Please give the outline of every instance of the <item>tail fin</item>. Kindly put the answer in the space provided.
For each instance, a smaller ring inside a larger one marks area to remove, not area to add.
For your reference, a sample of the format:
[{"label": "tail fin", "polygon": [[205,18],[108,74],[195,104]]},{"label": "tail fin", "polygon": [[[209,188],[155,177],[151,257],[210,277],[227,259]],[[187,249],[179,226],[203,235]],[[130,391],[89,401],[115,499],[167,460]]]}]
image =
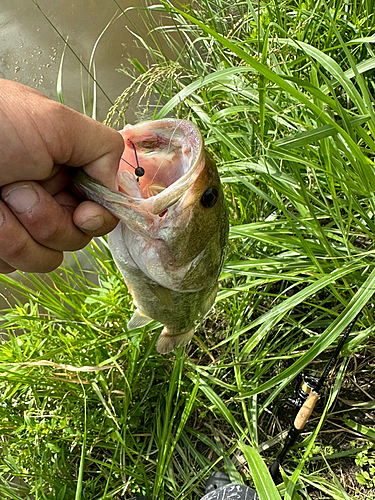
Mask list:
[{"label": "tail fin", "polygon": [[166,354],[176,349],[181,346],[188,344],[192,338],[194,334],[194,328],[186,332],[180,333],[175,333],[171,330],[165,327],[162,332],[157,342],[156,348],[158,352],[162,354]]}]

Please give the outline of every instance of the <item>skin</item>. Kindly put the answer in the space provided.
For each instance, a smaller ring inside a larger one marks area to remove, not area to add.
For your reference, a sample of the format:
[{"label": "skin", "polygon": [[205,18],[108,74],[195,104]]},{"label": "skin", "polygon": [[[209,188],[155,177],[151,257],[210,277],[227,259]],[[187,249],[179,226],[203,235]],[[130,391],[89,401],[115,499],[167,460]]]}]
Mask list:
[{"label": "skin", "polygon": [[[118,183],[123,192],[109,190],[91,179],[81,171],[77,171],[74,180],[88,196],[107,207],[122,221],[109,236],[108,241],[114,259],[124,278],[138,310],[128,324],[128,329],[139,328],[154,319],[164,324],[164,328],[156,346],[158,352],[165,354],[190,341],[193,336],[197,318],[205,315],[213,305],[217,292],[217,281],[223,260],[228,233],[228,217],[217,169],[211,157],[205,153],[199,131],[191,123],[179,120],[161,120],[152,122],[146,122],[133,126],[127,125],[121,133],[126,141],[130,140],[138,149],[137,157],[145,172],[138,183],[135,179],[133,167],[127,167],[136,159],[131,147],[126,147],[123,157],[127,162],[121,162],[120,171],[127,168],[131,175],[128,184],[136,184],[139,193],[134,196],[125,193],[129,185]],[[202,197],[207,189],[213,189],[217,192],[212,205],[202,203]],[[165,187],[159,194],[149,197],[148,187],[154,182]]]},{"label": "skin", "polygon": [[84,247],[92,237],[106,234],[116,226],[118,220],[103,207],[92,201],[87,200],[72,186],[68,167],[81,167],[93,178],[110,188],[114,188],[116,175],[124,145],[122,137],[116,131],[47,98],[43,94],[20,84],[0,79],[0,273],[8,273],[17,269],[26,272],[50,272],[61,264],[64,251],[73,251]]}]

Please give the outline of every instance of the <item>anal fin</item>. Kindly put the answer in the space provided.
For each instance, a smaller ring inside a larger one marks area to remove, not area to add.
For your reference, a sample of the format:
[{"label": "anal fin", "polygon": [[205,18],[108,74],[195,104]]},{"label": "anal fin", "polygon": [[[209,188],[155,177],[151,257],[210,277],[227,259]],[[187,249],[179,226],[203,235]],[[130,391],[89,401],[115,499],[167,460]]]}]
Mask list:
[{"label": "anal fin", "polygon": [[127,324],[127,329],[130,330],[142,327],[148,324],[153,320],[149,317],[145,315],[138,309],[137,309]]}]

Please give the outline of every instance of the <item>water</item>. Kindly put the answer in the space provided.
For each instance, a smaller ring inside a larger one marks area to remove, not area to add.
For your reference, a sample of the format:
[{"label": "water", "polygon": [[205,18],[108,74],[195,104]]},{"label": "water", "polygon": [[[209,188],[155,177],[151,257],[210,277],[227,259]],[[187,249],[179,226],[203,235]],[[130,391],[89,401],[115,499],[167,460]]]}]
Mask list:
[{"label": "water", "polygon": [[[0,77],[20,82],[40,91],[52,99],[57,99],[56,85],[59,66],[66,39],[79,58],[88,66],[93,48],[97,39],[113,16],[121,11],[113,0],[38,0],[39,10],[33,0],[1,0],[0,21]],[[139,53],[134,37],[126,27],[132,22],[142,27],[136,11],[127,11],[130,20],[123,16],[113,22],[101,38],[96,51],[95,60],[97,73],[96,77],[106,94],[112,102],[130,82],[129,78],[115,70],[127,64],[127,54]],[[72,108],[82,112],[81,88],[87,91],[87,74],[73,53],[67,48],[65,54],[63,68],[63,91],[65,103]],[[98,119],[102,121],[105,117],[111,103],[99,89],[98,94]],[[140,2],[137,0],[128,1],[117,0],[118,5],[124,10]],[[63,39],[59,35],[56,30],[60,33]]]},{"label": "water", "polygon": [[[66,40],[83,63],[88,67],[94,44],[110,20],[121,11],[113,0],[38,0],[39,9],[32,0],[1,0],[0,21],[0,77],[22,83],[36,89],[52,99],[57,100],[56,86],[59,67]],[[132,23],[142,28],[137,12],[127,10],[128,20],[123,16],[112,23],[101,38],[95,53],[96,77],[106,95],[98,89],[97,112],[97,119],[101,121],[105,118],[111,103],[130,83],[129,77],[115,70],[127,64],[127,55],[134,53],[139,59],[141,52],[137,47],[134,37],[126,27]],[[83,112],[81,93],[87,96],[88,75],[70,49],[66,48],[63,65],[63,93],[65,104],[78,111]],[[8,300],[13,303],[9,289],[0,285],[0,308],[8,306]],[[124,10],[139,4],[140,0],[125,1],[117,0],[118,5]],[[136,120],[131,111],[127,115],[127,120],[131,122]],[[71,264],[74,260],[66,254],[66,258]],[[15,272],[9,276],[18,277]],[[62,35],[63,40],[56,30]]]}]

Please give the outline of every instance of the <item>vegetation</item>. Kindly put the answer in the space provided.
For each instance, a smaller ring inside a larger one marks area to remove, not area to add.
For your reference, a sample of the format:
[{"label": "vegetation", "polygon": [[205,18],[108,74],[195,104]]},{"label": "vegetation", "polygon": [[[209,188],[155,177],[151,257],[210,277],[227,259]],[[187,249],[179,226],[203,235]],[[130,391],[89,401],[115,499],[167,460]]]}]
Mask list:
[{"label": "vegetation", "polygon": [[[134,306],[105,243],[91,243],[73,269],[67,265],[47,278],[30,275],[17,282],[3,275],[0,282],[14,290],[15,306],[4,311],[1,321],[3,339],[0,346],[1,498],[90,499],[129,498],[140,492],[152,499],[198,500],[203,493],[205,480],[213,469],[224,469],[233,480],[256,485],[261,499],[335,499],[374,498],[374,446],[375,436],[373,375],[375,264],[375,176],[374,51],[375,5],[373,0],[334,0],[264,2],[208,0],[186,7],[164,0],[139,11],[139,18],[151,29],[147,38],[137,40],[149,60],[132,59],[134,82],[118,99],[107,116],[110,124],[120,127],[130,101],[136,100],[144,117],[156,119],[174,115],[197,123],[220,170],[231,218],[230,240],[215,308],[198,328],[192,344],[164,357],[154,347],[161,326],[153,323],[138,331],[124,328]],[[304,370],[320,374],[345,327],[361,312],[338,367],[301,438],[285,461],[283,482],[275,489],[264,464],[271,465],[281,445],[279,432],[288,429],[294,416],[283,398],[292,394],[296,376]],[[259,484],[259,470],[266,482]]]}]

